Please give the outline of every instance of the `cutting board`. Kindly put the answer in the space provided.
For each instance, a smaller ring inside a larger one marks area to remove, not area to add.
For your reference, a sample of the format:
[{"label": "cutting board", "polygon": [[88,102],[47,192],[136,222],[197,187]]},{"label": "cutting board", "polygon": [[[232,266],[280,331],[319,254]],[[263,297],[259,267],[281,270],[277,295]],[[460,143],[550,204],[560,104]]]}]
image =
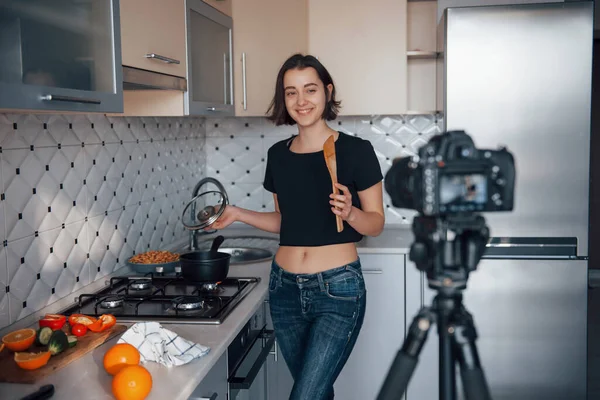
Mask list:
[{"label": "cutting board", "polygon": [[[117,324],[106,331],[97,333],[89,331],[83,336],[78,338],[77,345],[51,357],[46,365],[36,370],[25,370],[18,367],[14,360],[14,352],[5,347],[0,353],[0,382],[13,383],[34,383],[48,376],[80,358],[112,338],[126,331],[126,326]],[[37,346],[34,344],[25,352],[38,352],[47,350],[47,346]],[[63,329],[68,335],[68,328]]]}]

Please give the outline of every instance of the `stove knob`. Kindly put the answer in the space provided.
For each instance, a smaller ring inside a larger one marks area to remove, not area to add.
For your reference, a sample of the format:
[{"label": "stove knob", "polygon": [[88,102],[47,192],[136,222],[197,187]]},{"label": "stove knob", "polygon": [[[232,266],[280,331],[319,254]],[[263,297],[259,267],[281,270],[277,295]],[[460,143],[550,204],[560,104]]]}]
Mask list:
[{"label": "stove knob", "polygon": [[160,266],[156,266],[158,267],[155,267],[155,272],[159,274],[162,274],[164,271],[164,267]]},{"label": "stove knob", "polygon": [[181,266],[178,266],[174,267],[174,269],[175,273],[180,274],[181,272]]}]

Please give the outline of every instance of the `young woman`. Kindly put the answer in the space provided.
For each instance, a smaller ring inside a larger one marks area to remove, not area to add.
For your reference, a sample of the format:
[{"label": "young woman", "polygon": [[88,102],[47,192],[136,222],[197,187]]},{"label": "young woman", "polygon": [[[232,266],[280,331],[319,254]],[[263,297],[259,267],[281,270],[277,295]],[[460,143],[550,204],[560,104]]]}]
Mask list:
[{"label": "young woman", "polygon": [[[264,188],[274,194],[275,212],[262,213],[229,206],[211,228],[222,229],[238,220],[262,230],[280,234],[280,246],[272,262],[269,285],[270,309],[276,335],[281,351],[294,379],[290,400],[333,399],[333,385],[351,353],[363,322],[366,302],[366,292],[355,243],[365,235],[378,236],[384,227],[381,169],[370,142],[331,129],[325,121],[336,119],[340,102],[335,99],[336,92],[330,74],[315,57],[296,54],[286,60],[278,73],[274,98],[269,109],[269,119],[277,125],[298,125],[298,134],[274,144],[268,151]],[[323,153],[323,144],[333,134],[335,142],[339,193],[332,193],[332,184]],[[343,232],[337,233],[336,215],[343,220]]]}]

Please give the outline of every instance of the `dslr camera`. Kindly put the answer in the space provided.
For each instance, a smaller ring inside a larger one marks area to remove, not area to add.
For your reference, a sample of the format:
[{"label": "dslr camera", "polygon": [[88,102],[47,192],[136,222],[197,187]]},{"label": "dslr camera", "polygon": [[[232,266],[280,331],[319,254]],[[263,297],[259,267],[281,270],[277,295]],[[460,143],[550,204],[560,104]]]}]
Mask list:
[{"label": "dslr camera", "polygon": [[476,148],[471,137],[463,131],[449,131],[434,137],[426,144],[420,148],[417,156],[395,159],[385,178],[385,190],[390,196],[394,207],[416,210],[423,216],[439,218],[456,214],[487,212],[512,211],[513,207],[515,176],[515,166],[512,154],[504,148],[496,150]]}]

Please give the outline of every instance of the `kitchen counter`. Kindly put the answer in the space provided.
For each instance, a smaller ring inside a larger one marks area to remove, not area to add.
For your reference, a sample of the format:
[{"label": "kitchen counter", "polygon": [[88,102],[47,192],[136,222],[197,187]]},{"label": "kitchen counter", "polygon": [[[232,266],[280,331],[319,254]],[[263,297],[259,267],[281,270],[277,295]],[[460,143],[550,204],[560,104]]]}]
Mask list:
[{"label": "kitchen counter", "polygon": [[[252,264],[231,266],[229,275],[240,277],[258,277],[262,280],[232,312],[221,325],[164,324],[165,328],[172,330],[187,339],[210,347],[211,351],[205,356],[186,365],[170,368],[151,362],[143,364],[153,376],[153,389],[147,400],[160,399],[185,400],[213,367],[246,322],[258,309],[267,297],[270,261]],[[67,399],[81,397],[88,399],[113,399],[111,388],[112,377],[103,370],[103,357],[106,351],[117,342],[119,335],[73,363],[33,385],[0,383],[0,399],[18,399],[36,390],[43,385],[52,383],[55,387],[55,399]],[[413,237],[412,232],[407,228],[386,228],[379,237],[365,237],[358,245],[359,254],[395,253],[400,254],[408,253]],[[277,235],[271,234],[246,226],[233,226],[220,232],[225,236],[256,236],[277,238]],[[187,242],[178,241],[165,249],[173,249]],[[61,308],[56,303],[52,309],[43,312],[54,312]],[[217,234],[201,237],[208,240]],[[10,326],[10,330],[15,330],[20,328]]]},{"label": "kitchen counter", "polygon": [[[186,365],[169,368],[153,362],[144,364],[153,377],[153,388],[147,400],[186,400],[226,350],[228,346],[251,316],[255,313],[267,297],[270,262],[264,262],[255,264],[239,266],[231,266],[229,276],[246,277],[258,277],[262,280],[231,313],[221,325],[163,324],[165,328],[174,331],[184,338],[212,348],[207,355]],[[73,363],[33,385],[0,383],[0,399],[18,399],[37,390],[41,385],[50,384],[55,385],[55,399],[66,399],[83,398],[87,400],[114,399],[111,392],[112,377],[105,372],[103,366],[103,357],[106,351],[119,340],[119,335]]]}]

